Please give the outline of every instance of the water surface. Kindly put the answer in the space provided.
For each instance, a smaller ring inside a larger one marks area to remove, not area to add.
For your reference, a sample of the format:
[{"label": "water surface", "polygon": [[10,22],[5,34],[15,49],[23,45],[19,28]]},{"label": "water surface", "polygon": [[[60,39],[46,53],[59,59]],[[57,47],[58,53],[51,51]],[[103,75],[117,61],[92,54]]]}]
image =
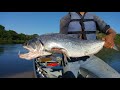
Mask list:
[{"label": "water surface", "polygon": [[[34,77],[33,68],[33,61],[31,60],[32,61],[21,59],[18,57],[18,52],[20,51],[21,53],[28,52],[24,49],[23,48],[21,44],[3,44],[5,45],[0,45],[0,77],[7,77],[14,78],[12,77],[20,78],[18,77],[22,78],[20,77],[25,78],[23,77],[27,78]],[[101,50],[97,55],[97,56],[103,60],[116,70],[120,73],[120,52],[116,51],[112,49],[107,49],[105,48]]]},{"label": "water surface", "polygon": [[25,59],[20,59],[18,56],[18,52],[20,51],[21,53],[28,52],[24,49],[23,48],[21,44],[3,44],[5,45],[0,45],[0,77],[8,77],[12,75],[15,75],[21,73],[29,72],[33,72],[33,61],[23,60]]}]

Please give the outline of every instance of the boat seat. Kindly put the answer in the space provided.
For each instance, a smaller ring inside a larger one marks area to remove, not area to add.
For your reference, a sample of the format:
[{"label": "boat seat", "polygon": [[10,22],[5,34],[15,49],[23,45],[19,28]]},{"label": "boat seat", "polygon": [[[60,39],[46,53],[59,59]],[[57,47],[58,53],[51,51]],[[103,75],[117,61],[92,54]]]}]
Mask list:
[{"label": "boat seat", "polygon": [[44,57],[46,58],[38,58],[38,61],[44,63],[50,61],[52,61],[52,59],[47,57],[48,58]]}]

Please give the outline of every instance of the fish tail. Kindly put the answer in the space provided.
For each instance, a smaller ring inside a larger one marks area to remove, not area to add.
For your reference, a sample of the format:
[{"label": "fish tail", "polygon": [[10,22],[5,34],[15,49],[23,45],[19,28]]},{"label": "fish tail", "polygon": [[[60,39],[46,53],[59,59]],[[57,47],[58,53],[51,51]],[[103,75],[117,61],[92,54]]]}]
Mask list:
[{"label": "fish tail", "polygon": [[118,47],[115,45],[114,45],[113,49],[117,51],[119,51]]}]

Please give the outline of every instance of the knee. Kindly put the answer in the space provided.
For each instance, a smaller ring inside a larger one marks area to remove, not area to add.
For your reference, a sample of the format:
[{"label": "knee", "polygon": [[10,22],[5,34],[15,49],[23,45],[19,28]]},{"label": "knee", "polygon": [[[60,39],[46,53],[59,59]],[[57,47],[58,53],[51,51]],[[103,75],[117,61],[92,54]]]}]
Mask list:
[{"label": "knee", "polygon": [[68,71],[64,73],[62,77],[63,78],[75,78],[75,75],[70,71]]}]

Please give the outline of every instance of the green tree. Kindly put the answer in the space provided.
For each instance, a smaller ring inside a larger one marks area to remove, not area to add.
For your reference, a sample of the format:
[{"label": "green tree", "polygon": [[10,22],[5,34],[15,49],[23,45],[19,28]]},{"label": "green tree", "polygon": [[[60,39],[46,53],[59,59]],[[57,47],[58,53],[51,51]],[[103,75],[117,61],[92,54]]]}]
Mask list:
[{"label": "green tree", "polygon": [[18,35],[15,31],[11,30],[9,30],[8,33],[8,35],[9,33],[12,39],[13,40],[17,40],[18,39]]},{"label": "green tree", "polygon": [[26,40],[26,35],[22,33],[18,34],[19,41],[20,40]]},{"label": "green tree", "polygon": [[0,30],[5,30],[5,27],[1,25],[0,26]]}]

